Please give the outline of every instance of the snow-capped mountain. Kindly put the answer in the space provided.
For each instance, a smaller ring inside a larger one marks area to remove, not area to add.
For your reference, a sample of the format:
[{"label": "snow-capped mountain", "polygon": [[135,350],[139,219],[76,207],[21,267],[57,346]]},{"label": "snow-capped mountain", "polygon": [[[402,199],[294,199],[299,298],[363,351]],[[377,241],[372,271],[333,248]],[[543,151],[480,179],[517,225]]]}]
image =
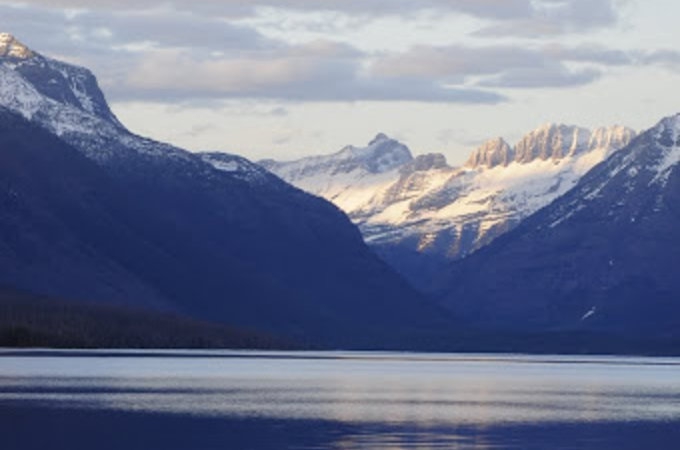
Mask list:
[{"label": "snow-capped mountain", "polygon": [[[132,134],[113,116],[93,75],[88,70],[46,58],[8,35],[0,36],[0,266],[0,284],[54,297],[129,304],[147,307],[160,306],[189,316],[272,332],[319,345],[355,346],[392,345],[412,332],[449,329],[447,312],[424,299],[365,245],[358,230],[335,205],[297,189],[240,157],[196,154]],[[391,163],[377,152],[372,171]]]},{"label": "snow-capped mountain", "polygon": [[128,158],[138,155],[170,157],[191,160],[188,152],[131,134],[112,113],[94,76],[88,69],[61,62],[44,56],[30,49],[10,34],[2,33],[0,37],[0,105],[44,127],[101,164],[106,164],[110,159]]},{"label": "snow-capped mountain", "polygon": [[[50,109],[54,110],[54,104],[49,101],[45,102],[43,97],[88,113],[116,125],[121,126],[110,109],[97,85],[94,75],[87,69],[67,64],[41,55],[31,50],[8,33],[0,33],[0,59],[2,63],[5,100],[15,100],[14,106],[20,110],[25,117],[30,118],[37,114],[49,114]],[[13,85],[13,89],[5,90],[9,85]]]},{"label": "snow-capped mountain", "polygon": [[[287,163],[264,161],[264,166],[287,181],[311,193],[325,197],[347,212],[361,230],[366,240],[414,283],[418,283],[423,272],[433,269],[418,255],[425,255],[430,262],[461,258],[475,251],[518,224],[523,219],[570,190],[586,172],[617,150],[628,144],[635,134],[633,130],[618,126],[597,129],[593,131],[571,126],[548,124],[528,134],[513,148],[501,138],[490,140],[474,151],[463,167],[449,167],[443,155],[435,154],[413,157],[405,146],[381,134],[364,149],[350,147],[330,156],[307,158]],[[375,153],[377,142],[381,150],[380,156],[391,163],[379,165],[381,170],[372,170],[364,161]]]},{"label": "snow-capped mountain", "polygon": [[350,215],[365,206],[385,184],[393,182],[401,167],[413,160],[410,150],[404,145],[380,133],[365,147],[347,146],[338,152],[330,155],[309,157],[290,162],[279,162],[272,160],[263,160],[258,163],[281,178],[303,190],[330,200]]},{"label": "snow-capped mountain", "polygon": [[677,335],[680,324],[680,284],[676,262],[680,245],[680,115],[663,119],[657,126],[635,138],[629,145],[586,174],[573,190],[524,221],[521,225],[470,257],[454,264],[440,275],[447,280],[446,303],[460,314],[485,325],[525,329],[579,329],[623,333],[629,337],[639,333],[658,336]]}]

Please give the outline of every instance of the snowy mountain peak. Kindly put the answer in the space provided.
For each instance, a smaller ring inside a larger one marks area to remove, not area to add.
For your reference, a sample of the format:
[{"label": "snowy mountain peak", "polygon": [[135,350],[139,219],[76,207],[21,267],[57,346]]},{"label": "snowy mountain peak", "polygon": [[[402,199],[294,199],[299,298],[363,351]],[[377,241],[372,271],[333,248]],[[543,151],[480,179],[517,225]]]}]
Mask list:
[{"label": "snowy mountain peak", "polygon": [[587,150],[591,134],[590,130],[580,127],[549,123],[533,131],[520,140],[520,141],[515,147],[515,161],[522,163],[527,163],[537,160],[551,160],[558,161],[566,157],[582,153]]},{"label": "snowy mountain peak", "polygon": [[680,113],[663,119],[654,129],[658,142],[665,147],[675,147],[680,146],[680,143],[677,138],[680,134]]},{"label": "snowy mountain peak", "polygon": [[4,58],[21,59],[29,59],[35,56],[37,54],[34,52],[25,45],[19,41],[12,35],[8,33],[0,33],[0,57]]},{"label": "snowy mountain peak", "polygon": [[369,144],[369,146],[357,152],[357,154],[363,161],[364,166],[370,173],[384,173],[396,169],[413,160],[413,157],[409,149],[405,145],[382,134],[378,134]]},{"label": "snowy mountain peak", "polygon": [[[484,321],[483,326],[498,325],[528,329],[527,325],[566,330],[573,324],[581,331],[592,325],[592,330],[614,332],[616,326],[627,339],[637,330],[652,330],[658,337],[677,329],[679,280],[676,262],[679,249],[680,235],[678,207],[680,203],[680,114],[663,120],[652,130],[644,132],[583,175],[574,187],[523,222],[513,233],[457,266],[447,267],[451,288],[449,300],[463,306],[456,311],[461,317]],[[551,169],[571,164],[574,159],[589,163],[585,166],[578,162],[572,166],[580,172],[606,153],[595,150],[558,161],[537,161],[531,164]],[[633,132],[623,127],[594,130],[590,145],[628,139]],[[513,169],[525,169],[528,165],[514,165]],[[489,273],[494,275],[493,283],[488,282]]]},{"label": "snowy mountain peak", "polygon": [[375,137],[374,139],[369,142],[369,146],[379,143],[382,141],[393,141],[390,137],[383,133],[378,133]]},{"label": "snowy mountain peak", "polygon": [[[350,147],[334,155],[311,157],[291,163],[265,163],[267,168],[286,181],[302,189],[325,198],[344,210],[360,228],[367,242],[378,250],[414,282],[418,282],[420,262],[419,255],[431,255],[436,261],[464,257],[485,245],[574,187],[583,175],[610,155],[628,144],[634,135],[632,130],[621,127],[607,127],[591,131],[584,128],[550,124],[528,134],[516,147],[524,153],[516,155],[515,150],[502,138],[492,139],[473,152],[465,168],[449,166],[442,154],[427,154],[413,158],[408,149],[397,141],[382,137],[364,148]],[[394,167],[398,170],[375,170],[375,161],[383,161],[382,168]],[[402,256],[414,264],[399,266]],[[383,164],[387,159],[393,164]]]},{"label": "snowy mountain peak", "polygon": [[506,141],[502,138],[498,137],[499,138],[492,139],[486,142],[472,153],[467,161],[466,166],[472,168],[476,168],[484,166],[491,168],[498,166],[506,166],[513,161],[514,155],[514,151]]},{"label": "snowy mountain peak", "polygon": [[[677,171],[680,164],[680,114],[664,118],[651,132],[653,140],[657,143],[656,151],[652,150],[645,150],[647,165],[646,169],[650,170],[655,174],[652,182],[664,186],[671,176],[672,172]],[[638,173],[641,171],[636,169]]]},{"label": "snowy mountain peak", "polygon": [[614,151],[627,145],[636,135],[635,131],[629,128],[620,126],[602,127],[591,131],[585,128],[552,123],[548,123],[525,135],[514,148],[501,138],[491,139],[472,152],[465,166],[472,169],[485,168],[491,169],[499,166],[506,167],[512,163],[528,164],[537,161],[552,161],[557,162],[583,154],[598,151],[604,158]]},{"label": "snowy mountain peak", "polygon": [[94,125],[93,121],[103,120],[110,126],[119,129],[123,127],[111,111],[107,103],[94,75],[87,69],[58,61],[41,55],[32,51],[9,34],[4,33],[0,35],[0,105],[31,119],[39,117],[42,124],[59,135],[76,131],[90,133],[103,128],[99,125]]},{"label": "snowy mountain peak", "polygon": [[319,162],[325,167],[328,163],[335,165],[334,170],[341,172],[349,172],[359,169],[375,174],[388,172],[398,168],[412,161],[413,157],[408,147],[380,132],[366,147],[357,147],[350,145],[345,147],[338,152],[328,156],[305,158],[299,161],[286,164]]}]

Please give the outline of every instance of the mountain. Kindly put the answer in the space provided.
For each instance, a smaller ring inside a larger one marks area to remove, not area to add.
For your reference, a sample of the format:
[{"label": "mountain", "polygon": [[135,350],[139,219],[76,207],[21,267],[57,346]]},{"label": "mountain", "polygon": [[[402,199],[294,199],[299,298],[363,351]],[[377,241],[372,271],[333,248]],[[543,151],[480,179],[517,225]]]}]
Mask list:
[{"label": "mountain", "polygon": [[618,126],[597,129],[593,131],[571,126],[548,124],[528,134],[513,147],[501,138],[490,140],[472,153],[464,167],[450,167],[442,154],[421,155],[414,158],[404,145],[380,133],[366,148],[348,147],[333,155],[307,158],[290,162],[262,161],[264,166],[282,178],[306,191],[330,200],[344,210],[360,228],[366,241],[387,261],[421,289],[429,289],[429,274],[446,267],[449,261],[467,256],[516,226],[525,218],[567,192],[589,169],[629,143],[635,134],[631,129]]},{"label": "mountain", "polygon": [[363,347],[394,346],[424,329],[430,335],[451,326],[447,314],[421,297],[368,248],[348,218],[332,204],[294,188],[243,159],[195,154],[131,134],[114,116],[90,71],[41,56],[6,34],[0,36],[0,205],[0,284],[55,297],[156,308],[197,318],[275,333],[316,345]]},{"label": "mountain", "polygon": [[623,336],[678,337],[680,328],[680,281],[675,261],[680,249],[680,115],[662,120],[658,125],[634,139],[629,145],[586,174],[574,189],[521,223],[516,229],[498,238],[490,245],[450,267],[442,276],[445,281],[445,304],[472,322],[486,327],[528,330],[574,330],[615,333]]},{"label": "mountain", "polygon": [[272,160],[259,161],[259,164],[288,182],[306,191],[328,199],[350,214],[364,206],[384,183],[392,181],[400,167],[413,161],[410,150],[405,146],[381,133],[372,140],[367,147],[348,146],[336,153],[326,156],[313,156],[290,162],[279,162]]}]

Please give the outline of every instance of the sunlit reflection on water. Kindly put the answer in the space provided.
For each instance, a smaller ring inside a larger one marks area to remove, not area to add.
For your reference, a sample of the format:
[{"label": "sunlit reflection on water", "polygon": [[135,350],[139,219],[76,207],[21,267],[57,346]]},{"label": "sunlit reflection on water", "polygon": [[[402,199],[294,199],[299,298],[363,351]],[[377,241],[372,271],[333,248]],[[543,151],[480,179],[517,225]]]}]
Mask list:
[{"label": "sunlit reflection on water", "polygon": [[[228,352],[176,354],[164,352],[155,356],[124,354],[104,357],[91,354],[40,356],[0,356],[0,402],[20,402],[67,408],[187,415],[197,417],[315,420],[364,425],[363,433],[338,438],[336,448],[494,448],[492,443],[485,443],[483,435],[461,436],[441,430],[464,426],[479,428],[510,425],[552,423],[582,423],[680,421],[680,360],[675,359],[427,355],[344,353],[285,354]],[[408,426],[407,431],[395,432],[394,426]]]}]

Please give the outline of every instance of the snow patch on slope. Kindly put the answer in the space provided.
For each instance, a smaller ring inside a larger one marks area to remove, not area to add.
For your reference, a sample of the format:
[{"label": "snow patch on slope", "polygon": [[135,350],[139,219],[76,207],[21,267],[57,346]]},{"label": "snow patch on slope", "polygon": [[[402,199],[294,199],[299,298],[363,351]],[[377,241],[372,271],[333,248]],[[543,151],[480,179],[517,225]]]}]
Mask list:
[{"label": "snow patch on slope", "polygon": [[0,104],[13,111],[17,112],[27,119],[31,119],[40,108],[43,103],[43,98],[32,85],[27,82],[18,74],[4,64],[0,64]]},{"label": "snow patch on slope", "polygon": [[680,162],[680,114],[665,120],[657,127],[656,138],[659,143],[664,147],[664,153],[663,157],[653,169],[657,173],[651,183],[660,183],[662,186],[666,184],[673,168]]},{"label": "snow patch on slope", "polygon": [[229,173],[233,177],[254,185],[269,183],[275,176],[262,167],[242,157],[232,154],[216,152],[207,152],[200,154],[201,159],[211,165],[219,171]]}]

